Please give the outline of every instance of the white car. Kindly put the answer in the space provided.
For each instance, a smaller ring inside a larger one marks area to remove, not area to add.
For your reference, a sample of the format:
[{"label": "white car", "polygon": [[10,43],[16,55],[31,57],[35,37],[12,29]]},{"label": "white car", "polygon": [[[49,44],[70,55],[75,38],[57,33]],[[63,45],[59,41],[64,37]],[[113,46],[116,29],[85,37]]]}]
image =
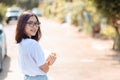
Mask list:
[{"label": "white car", "polygon": [[7,50],[6,37],[4,30],[4,28],[2,24],[0,22],[0,73],[2,71],[3,67],[3,60],[7,55]]},{"label": "white car", "polygon": [[6,22],[8,25],[10,21],[13,20],[17,20],[21,13],[21,12],[20,8],[16,7],[11,7],[7,9],[6,16]]},{"label": "white car", "polygon": [[34,8],[33,7],[32,12],[38,16],[42,16],[41,12],[39,8]]}]

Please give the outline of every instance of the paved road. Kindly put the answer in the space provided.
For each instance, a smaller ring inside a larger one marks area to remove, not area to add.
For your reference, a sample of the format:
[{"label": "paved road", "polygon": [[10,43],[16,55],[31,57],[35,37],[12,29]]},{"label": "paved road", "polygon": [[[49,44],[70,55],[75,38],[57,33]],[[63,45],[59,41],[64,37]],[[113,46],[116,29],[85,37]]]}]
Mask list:
[{"label": "paved road", "polygon": [[[111,50],[112,45],[112,41],[110,40],[104,40],[94,39],[87,35],[83,32],[78,32],[76,28],[71,26],[68,24],[67,23],[63,24],[59,24],[55,22],[42,18],[40,18],[41,24],[42,22],[41,29],[43,34],[42,35],[42,39],[40,40],[40,44],[44,51],[46,52],[51,50],[56,52],[57,54],[57,59],[56,63],[52,66],[48,74],[49,78],[49,80],[120,80],[119,74],[120,72],[120,58],[119,60],[120,55],[116,53]],[[7,35],[8,53],[8,57],[5,59],[4,64],[4,70],[0,75],[0,80],[22,80],[23,76],[20,72],[18,65],[17,58],[17,45],[16,45],[14,40],[15,30],[15,22],[13,22],[9,25],[6,25],[5,30]]]}]

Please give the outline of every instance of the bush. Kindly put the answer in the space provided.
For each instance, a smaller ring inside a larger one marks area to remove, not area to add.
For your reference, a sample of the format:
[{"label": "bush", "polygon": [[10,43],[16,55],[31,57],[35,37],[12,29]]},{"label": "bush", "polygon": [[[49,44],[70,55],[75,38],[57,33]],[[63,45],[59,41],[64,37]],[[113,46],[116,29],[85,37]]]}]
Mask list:
[{"label": "bush", "polygon": [[0,3],[0,22],[4,20],[5,19],[6,7],[6,6]]},{"label": "bush", "polygon": [[109,25],[105,27],[101,30],[101,34],[102,34],[108,37],[109,38],[114,39],[116,35],[116,31],[115,30],[112,26]]}]

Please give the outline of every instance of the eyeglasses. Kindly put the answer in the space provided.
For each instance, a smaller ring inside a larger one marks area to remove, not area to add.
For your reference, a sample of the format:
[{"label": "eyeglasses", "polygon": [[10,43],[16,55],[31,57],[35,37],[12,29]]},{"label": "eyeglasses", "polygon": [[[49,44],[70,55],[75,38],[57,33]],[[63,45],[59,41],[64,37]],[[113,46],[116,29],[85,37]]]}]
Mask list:
[{"label": "eyeglasses", "polygon": [[30,21],[26,23],[31,27],[35,27],[33,26],[39,27],[41,23],[40,22],[36,22]]}]

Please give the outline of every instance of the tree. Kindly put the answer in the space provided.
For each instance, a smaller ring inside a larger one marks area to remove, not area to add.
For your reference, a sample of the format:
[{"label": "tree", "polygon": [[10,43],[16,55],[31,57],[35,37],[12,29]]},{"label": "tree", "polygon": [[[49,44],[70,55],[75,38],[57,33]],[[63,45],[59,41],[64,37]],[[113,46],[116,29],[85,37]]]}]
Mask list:
[{"label": "tree", "polygon": [[109,24],[113,25],[113,26],[116,31],[116,37],[114,41],[113,49],[116,50],[120,50],[120,21],[119,23],[120,17],[120,0],[108,0],[110,1],[106,0],[90,0],[94,2],[92,3],[95,4],[96,9],[104,16],[108,18],[109,22],[108,20]]},{"label": "tree", "polygon": [[18,0],[17,3],[17,5],[26,10],[32,9],[34,7],[38,7],[39,3],[39,0]]},{"label": "tree", "polygon": [[10,6],[16,3],[16,0],[8,0],[10,1],[6,0],[0,0],[0,3],[2,3],[8,6]]}]

